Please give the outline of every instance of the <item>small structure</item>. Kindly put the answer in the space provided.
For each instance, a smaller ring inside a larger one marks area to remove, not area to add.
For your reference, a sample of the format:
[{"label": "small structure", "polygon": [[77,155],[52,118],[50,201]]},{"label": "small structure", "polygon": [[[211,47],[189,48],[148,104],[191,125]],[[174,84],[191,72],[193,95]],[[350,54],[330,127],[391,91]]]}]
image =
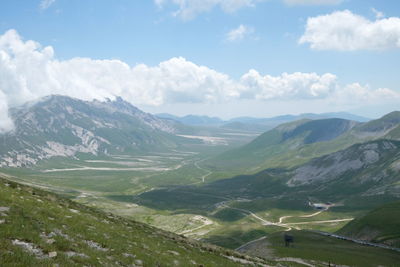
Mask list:
[{"label": "small structure", "polygon": [[335,205],[329,202],[327,203],[313,203],[309,201],[309,206],[313,207],[314,209],[321,210],[327,210],[331,207],[335,206]]},{"label": "small structure", "polygon": [[289,244],[294,242],[294,237],[290,235],[285,233],[284,236],[284,238],[285,246],[288,247],[290,246],[291,245]]}]

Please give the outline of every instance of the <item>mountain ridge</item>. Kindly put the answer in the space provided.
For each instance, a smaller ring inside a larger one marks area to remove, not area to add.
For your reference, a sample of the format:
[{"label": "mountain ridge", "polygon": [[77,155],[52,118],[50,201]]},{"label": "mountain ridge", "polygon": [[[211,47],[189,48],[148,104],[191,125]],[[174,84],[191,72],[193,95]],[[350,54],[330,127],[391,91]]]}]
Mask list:
[{"label": "mountain ridge", "polygon": [[330,113],[322,113],[318,114],[314,113],[305,113],[297,115],[289,115],[291,114],[277,116],[273,117],[260,118],[254,117],[237,117],[226,120],[222,119],[218,117],[212,117],[204,115],[193,115],[193,114],[182,116],[178,116],[167,113],[163,113],[155,114],[156,117],[170,119],[189,125],[204,126],[218,126],[220,127],[236,129],[238,123],[245,126],[252,127],[256,127],[261,130],[265,131],[274,127],[280,124],[297,120],[304,119],[320,119],[335,118],[344,119],[362,122],[365,122],[371,119],[364,117],[345,112],[332,112]]},{"label": "mountain ridge", "polygon": [[354,144],[382,138],[396,140],[400,140],[400,112],[394,111],[378,119],[363,123],[341,119],[322,119],[316,120],[304,119],[292,122],[285,123],[265,132],[246,145],[226,152],[216,157],[208,162],[210,168],[218,168],[222,170],[229,168],[253,170],[258,170],[271,166],[295,166],[313,158],[335,152],[341,149],[344,149]]},{"label": "mountain ridge", "polygon": [[15,123],[15,130],[0,136],[0,166],[17,167],[31,165],[41,160],[56,156],[73,157],[80,153],[84,153],[93,155],[125,152],[128,153],[145,151],[150,148],[157,150],[169,148],[176,148],[179,144],[178,140],[190,142],[185,138],[174,135],[181,126],[177,123],[160,119],[142,111],[120,98],[104,101],[85,101],[65,96],[52,95],[14,109],[10,109],[10,115]]}]

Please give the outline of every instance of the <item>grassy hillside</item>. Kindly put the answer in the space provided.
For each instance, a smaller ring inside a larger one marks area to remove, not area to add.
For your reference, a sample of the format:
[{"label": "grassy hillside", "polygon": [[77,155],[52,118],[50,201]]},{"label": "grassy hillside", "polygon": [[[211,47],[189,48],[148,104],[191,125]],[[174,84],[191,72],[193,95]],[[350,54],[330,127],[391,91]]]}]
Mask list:
[{"label": "grassy hillside", "polygon": [[170,233],[159,230],[146,225],[95,210],[81,205],[66,199],[60,198],[51,193],[29,187],[0,178],[0,266],[57,266],[237,266],[251,262],[264,263],[238,253],[195,241]]},{"label": "grassy hillside", "polygon": [[305,119],[284,124],[264,133],[245,146],[226,152],[207,162],[210,168],[222,171],[229,170],[238,173],[252,173],[263,168],[281,166],[292,166],[303,163],[312,158],[318,156],[339,150],[355,143],[355,138],[351,136],[346,136],[346,133],[356,125],[356,122],[340,119],[332,119],[310,120]]},{"label": "grassy hillside", "polygon": [[[205,240],[226,247],[233,248],[263,235],[273,227],[272,231],[293,227],[301,229],[311,229],[335,232],[350,220],[380,205],[398,200],[400,192],[399,168],[400,164],[400,141],[377,140],[355,145],[329,155],[317,158],[296,168],[282,168],[268,169],[253,175],[242,175],[201,185],[196,185],[173,188],[161,188],[148,191],[130,198],[125,198],[127,202],[132,202],[140,206],[167,212],[186,214],[191,213],[200,214],[218,223],[213,225],[215,229],[200,237]],[[309,203],[331,203],[329,210],[313,215],[316,211]],[[259,228],[263,223],[263,219],[276,224],[263,228]],[[243,225],[256,222],[251,229]],[[276,223],[283,220],[286,225]],[[250,213],[256,214],[259,218]]]},{"label": "grassy hillside", "polygon": [[333,238],[307,231],[292,231],[287,232],[294,237],[294,243],[289,247],[285,247],[283,240],[283,232],[277,232],[266,236],[266,238],[239,250],[251,255],[261,257],[273,257],[311,264],[307,266],[330,266],[342,265],[349,266],[371,267],[382,266],[392,267],[397,266],[400,261],[400,253],[385,249],[365,246],[348,241]]},{"label": "grassy hillside", "polygon": [[356,219],[348,224],[339,231],[340,234],[359,239],[380,243],[384,243],[393,246],[400,247],[400,202],[393,202],[395,203],[390,203],[377,208],[363,216]]},{"label": "grassy hillside", "polygon": [[400,111],[394,111],[392,112],[387,114],[379,119],[370,121],[359,126],[357,130],[361,132],[383,132],[388,130],[392,128],[400,123]]},{"label": "grassy hillside", "polygon": [[394,140],[399,140],[400,136],[400,112],[396,111],[386,115],[381,118],[364,123],[359,123],[349,120],[339,119],[301,120],[284,124],[266,132],[261,135],[248,144],[224,153],[212,159],[207,162],[209,168],[214,170],[215,174],[211,178],[218,178],[230,176],[241,173],[246,174],[255,173],[263,169],[274,167],[293,167],[304,163],[313,158],[332,153],[348,147],[355,144],[382,138]]},{"label": "grassy hillside", "polygon": [[246,201],[238,201],[237,206],[244,207],[254,212],[276,208],[307,209],[309,200],[313,198],[324,202],[341,203],[334,209],[346,210],[367,209],[397,198],[400,192],[399,181],[400,141],[378,140],[361,144],[357,144],[335,153],[317,158],[294,169],[277,168],[265,170],[253,175],[242,175],[227,179],[220,180],[200,186],[186,186],[175,190],[167,189],[160,189],[149,191],[139,195],[132,200],[142,205],[160,209],[196,211],[201,210],[205,212],[215,209],[215,205],[221,201],[246,199]]}]

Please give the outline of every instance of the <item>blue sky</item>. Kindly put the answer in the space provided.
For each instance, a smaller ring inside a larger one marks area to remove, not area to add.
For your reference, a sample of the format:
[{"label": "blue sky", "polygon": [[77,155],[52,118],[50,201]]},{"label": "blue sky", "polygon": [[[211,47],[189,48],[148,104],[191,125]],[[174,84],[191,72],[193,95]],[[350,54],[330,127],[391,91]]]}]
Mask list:
[{"label": "blue sky", "polygon": [[[82,98],[87,99],[119,94],[134,104],[150,112],[168,112],[178,114],[196,113],[226,117],[245,115],[262,117],[288,113],[317,112],[348,110],[356,113],[375,117],[396,108],[399,99],[400,69],[400,1],[392,0],[204,0],[33,0],[28,1],[2,0],[0,4],[0,33],[8,46],[26,44],[29,39],[35,41],[36,47],[28,49],[30,53],[42,53],[45,47],[51,47],[54,52],[43,65],[46,71],[58,62],[66,73],[75,68],[91,71],[88,76],[98,72],[114,81],[97,92],[96,85],[90,81],[70,82],[70,86],[79,87],[90,82],[90,91]],[[35,78],[24,72],[29,66],[18,66],[12,76],[16,81],[9,81],[6,75],[0,76],[0,90],[3,94],[3,100],[9,107],[52,92],[50,83],[46,88],[21,88],[21,79],[28,81]],[[114,80],[122,76],[114,71],[115,67],[105,66],[108,60],[114,60],[129,66],[135,74],[125,74],[128,80],[131,75],[140,75],[127,84],[120,84]],[[67,85],[58,85],[68,78],[59,75],[50,81],[57,79],[58,87],[54,89],[54,94],[68,91]],[[7,54],[22,58],[28,53],[9,51],[3,47]],[[148,68],[145,74],[135,69],[140,63]],[[320,78],[325,74],[332,74],[336,78],[328,80]],[[21,90],[30,92],[20,99],[16,95]],[[87,58],[86,62],[71,63],[72,59]],[[13,38],[5,33],[13,29],[17,37]],[[317,93],[307,91],[309,87],[321,88]],[[11,82],[14,91],[3,88]],[[308,24],[309,18],[316,18],[314,25]],[[348,31],[351,40],[342,40]],[[252,68],[258,73],[246,76]],[[326,38],[338,38],[335,44]],[[319,77],[310,77],[305,74],[315,73]],[[283,77],[283,73],[300,75]],[[56,70],[42,78],[42,82]],[[299,44],[302,35],[306,40]],[[68,79],[78,76],[71,73]],[[175,82],[165,86],[171,79]],[[191,71],[183,75],[178,72]],[[139,79],[141,86],[135,86]],[[376,91],[382,88],[389,91]],[[326,28],[328,37],[324,36]]]}]

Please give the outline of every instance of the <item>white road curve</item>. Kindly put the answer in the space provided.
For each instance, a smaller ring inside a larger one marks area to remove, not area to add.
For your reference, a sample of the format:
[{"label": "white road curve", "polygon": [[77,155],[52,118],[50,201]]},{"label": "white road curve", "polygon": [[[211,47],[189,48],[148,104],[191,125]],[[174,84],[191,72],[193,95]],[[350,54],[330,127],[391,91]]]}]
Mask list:
[{"label": "white road curve", "polygon": [[330,223],[341,222],[350,221],[354,219],[355,218],[347,218],[343,219],[330,220],[318,221],[303,222],[291,223],[287,223],[284,225],[296,225],[313,224]]},{"label": "white road curve", "polygon": [[206,171],[207,173],[200,177],[202,181],[203,184],[205,182],[205,178],[212,174],[212,171],[210,171],[199,166],[198,163],[202,161],[205,161],[203,160],[199,161],[198,161],[194,163],[194,166],[199,169],[203,171]]},{"label": "white road curve", "polygon": [[235,249],[235,250],[239,251],[243,248],[247,247],[247,246],[259,241],[266,239],[266,236],[264,236],[255,240],[249,241],[251,242],[246,243]]}]

